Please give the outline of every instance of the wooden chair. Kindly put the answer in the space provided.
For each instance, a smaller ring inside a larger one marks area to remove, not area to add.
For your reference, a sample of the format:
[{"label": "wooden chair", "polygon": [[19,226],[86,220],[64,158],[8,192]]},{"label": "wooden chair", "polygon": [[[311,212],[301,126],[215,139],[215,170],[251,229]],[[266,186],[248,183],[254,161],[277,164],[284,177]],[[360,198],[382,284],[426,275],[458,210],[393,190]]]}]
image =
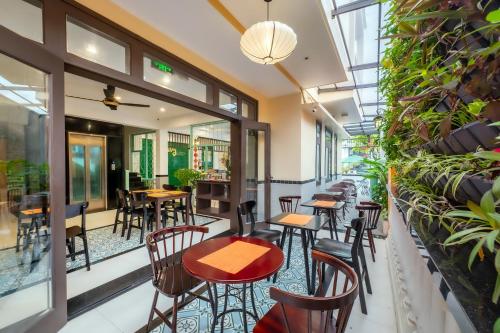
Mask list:
[{"label": "wooden chair", "polygon": [[[88,206],[88,202],[82,203],[67,205],[65,211],[65,218],[67,219],[72,218],[77,216],[81,216],[81,222],[80,226],[72,226],[66,228],[66,244],[69,252],[66,258],[70,257],[74,261],[76,255],[85,255],[86,266],[87,270],[90,270],[90,263],[88,245],[87,237],[86,232],[86,209]],[[83,244],[83,250],[76,252],[75,245],[75,237],[81,237]]]},{"label": "wooden chair", "polygon": [[[363,201],[355,207],[359,212],[359,216],[365,216],[365,229],[367,236],[368,243],[371,253],[373,262],[375,262],[375,255],[376,251],[375,244],[372,231],[377,229],[380,216],[382,210],[382,206],[377,203],[370,201]],[[351,226],[346,224],[345,224],[346,231],[345,238],[345,242],[350,242]]]},{"label": "wooden chair", "polygon": [[[146,240],[146,244],[150,258],[153,275],[152,283],[155,288],[155,292],[146,330],[148,332],[155,313],[160,317],[171,330],[174,333],[176,332],[177,318],[178,309],[186,304],[185,299],[185,294],[199,298],[210,303],[214,312],[212,296],[208,299],[200,295],[191,292],[191,290],[203,282],[195,278],[185,271],[182,262],[182,255],[185,250],[196,243],[202,242],[205,235],[209,231],[208,227],[200,226],[185,225],[174,227],[164,228],[153,232],[147,235]],[[174,299],[171,321],[156,307],[158,297],[160,293],[166,296]],[[210,287],[207,282],[208,291]],[[196,241],[199,236],[200,240]]]},{"label": "wooden chair", "polygon": [[[22,238],[24,238],[23,247],[27,247],[29,242],[31,242],[31,234],[34,229],[37,239],[40,237],[39,230],[44,225],[48,226],[50,220],[49,203],[49,196],[46,194],[31,194],[29,195],[23,195],[19,204],[11,206],[11,211],[18,217],[16,244],[16,252],[19,252],[20,242]],[[46,232],[45,235],[49,235]]]},{"label": "wooden chair", "polygon": [[[273,241],[282,250],[281,238],[282,234],[280,230],[262,229],[256,230],[255,227],[256,222],[255,217],[253,211],[256,206],[256,202],[252,200],[250,201],[244,202],[237,206],[238,224],[239,229],[238,232],[239,236],[243,236],[244,232],[244,224],[243,219],[250,219],[250,231],[247,236],[261,239],[272,243]],[[273,282],[276,282],[277,277],[277,273],[273,277]]]},{"label": "wooden chair", "polygon": [[[128,218],[131,212],[131,209],[129,201],[129,195],[128,190],[116,189],[117,199],[117,209],[113,229],[113,233],[116,233],[117,227],[120,222],[122,224],[122,228],[121,237],[124,237],[128,222]],[[122,217],[120,221],[120,213]]]},{"label": "wooden chair", "polygon": [[[279,197],[279,201],[282,212],[296,213],[299,204],[301,200],[301,196],[295,196],[283,196]],[[292,244],[292,240],[294,232],[294,227],[285,227],[283,231],[281,242],[281,248],[284,248],[284,244],[286,240],[286,236],[289,235],[288,251],[287,256],[287,263],[286,267],[289,268],[290,264],[291,252]]]},{"label": "wooden chair", "polygon": [[174,227],[178,221],[178,213],[181,213],[183,223],[185,224],[187,220],[186,211],[186,205],[189,205],[190,216],[193,225],[195,225],[195,221],[192,201],[193,191],[192,186],[181,186],[178,190],[188,193],[188,197],[187,201],[181,198],[180,202],[175,202],[170,205],[165,207],[166,212],[168,218],[168,212],[171,212],[174,220]]},{"label": "wooden chair", "polygon": [[[356,232],[353,243],[350,244],[330,239],[321,239],[313,245],[313,250],[319,251],[335,257],[353,267],[359,278],[360,300],[361,309],[364,314],[367,314],[363,283],[363,278],[365,282],[367,291],[370,295],[372,292],[366,261],[363,248],[362,240],[365,226],[365,222],[363,217],[353,218],[351,222],[351,226]],[[313,287],[315,282],[315,275],[313,275],[312,279]],[[314,269],[312,274],[315,274]]]},{"label": "wooden chair", "polygon": [[[155,214],[154,210],[148,207],[147,194],[146,192],[133,192],[132,195],[129,195],[130,205],[130,219],[127,226],[128,227],[127,240],[130,240],[132,228],[136,228],[141,230],[140,235],[140,243],[143,243],[145,231],[147,226],[149,226],[151,231]],[[137,225],[133,224],[134,220],[137,220]]]},{"label": "wooden chair", "polygon": [[[316,296],[307,296],[294,294],[272,287],[270,289],[270,297],[277,302],[257,323],[252,332],[257,333],[303,333],[343,333],[346,328],[353,305],[358,294],[358,279],[356,274],[347,264],[332,256],[316,251],[312,251],[313,264],[327,265],[333,269],[333,276],[331,280],[320,277],[320,284]],[[331,297],[326,295],[329,286],[324,281],[333,281]],[[337,310],[335,318],[333,312]]]}]

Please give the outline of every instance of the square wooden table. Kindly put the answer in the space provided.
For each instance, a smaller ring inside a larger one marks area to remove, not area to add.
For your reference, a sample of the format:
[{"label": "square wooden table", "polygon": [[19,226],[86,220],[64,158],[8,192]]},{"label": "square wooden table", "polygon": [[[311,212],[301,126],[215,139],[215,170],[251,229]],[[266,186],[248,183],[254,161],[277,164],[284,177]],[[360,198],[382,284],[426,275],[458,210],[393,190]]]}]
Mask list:
[{"label": "square wooden table", "polygon": [[338,236],[337,227],[337,211],[343,208],[346,202],[340,201],[335,201],[330,207],[326,206],[318,205],[319,201],[325,201],[323,200],[312,200],[301,204],[301,206],[314,208],[314,209],[326,211],[328,215],[329,219],[330,233],[331,238],[333,239],[332,225],[333,226],[336,240],[339,240]]},{"label": "square wooden table", "polygon": [[131,192],[137,193],[142,192],[147,194],[147,200],[155,203],[155,210],[156,230],[160,230],[161,212],[161,204],[164,202],[173,200],[178,199],[186,199],[186,225],[190,224],[189,223],[190,215],[190,206],[188,202],[189,198],[189,193],[181,191],[169,191],[157,189],[152,189],[148,190],[137,190]]},{"label": "square wooden table", "polygon": [[[310,290],[312,285],[309,268],[308,243],[310,242],[312,247],[314,243],[314,239],[313,232],[316,232],[320,230],[324,224],[328,222],[323,216],[314,215],[298,214],[294,215],[308,216],[312,219],[310,222],[304,225],[300,224],[294,224],[286,222],[283,222],[283,219],[288,216],[295,213],[286,213],[282,213],[264,222],[274,225],[278,225],[286,228],[300,229],[304,257],[306,276],[307,289],[309,294],[313,294],[314,291]],[[286,230],[282,232],[281,247],[283,247],[286,235]]]}]

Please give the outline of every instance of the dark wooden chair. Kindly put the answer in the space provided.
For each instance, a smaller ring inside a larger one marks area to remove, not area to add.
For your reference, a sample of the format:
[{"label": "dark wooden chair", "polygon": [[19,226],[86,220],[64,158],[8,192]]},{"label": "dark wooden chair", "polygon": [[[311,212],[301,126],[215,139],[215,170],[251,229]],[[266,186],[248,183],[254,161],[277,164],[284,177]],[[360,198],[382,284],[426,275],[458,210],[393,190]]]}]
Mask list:
[{"label": "dark wooden chair", "polygon": [[[82,203],[67,205],[65,211],[65,218],[67,219],[79,216],[81,216],[81,224],[77,226],[66,227],[66,244],[69,252],[66,256],[66,258],[70,257],[74,262],[76,255],[85,255],[86,266],[87,270],[90,270],[90,262],[88,244],[86,232],[86,210],[88,206],[87,202]],[[75,237],[81,237],[83,244],[83,249],[79,251],[76,251],[75,244]]]},{"label": "dark wooden chair", "polygon": [[[178,202],[173,202],[172,204],[165,206],[165,210],[168,216],[166,217],[173,216],[174,222],[174,227],[178,221],[178,214],[180,213],[182,217],[182,222],[185,224],[187,220],[186,211],[186,205],[189,205],[190,216],[193,225],[195,225],[195,220],[192,201],[193,199],[193,190],[191,186],[181,186],[178,190],[188,193],[188,200],[182,199]],[[168,215],[169,211],[173,215]]]},{"label": "dark wooden chair", "polygon": [[[127,226],[128,228],[127,236],[127,240],[130,240],[132,228],[140,229],[140,243],[143,243],[146,227],[148,227],[151,231],[152,227],[155,214],[154,210],[148,206],[147,196],[147,192],[133,192],[129,195],[130,205],[130,219]],[[134,221],[137,221],[137,225],[134,225]]]},{"label": "dark wooden chair", "polygon": [[[363,201],[355,207],[359,212],[359,216],[365,216],[365,229],[369,247],[371,252],[373,262],[375,262],[375,255],[376,251],[375,244],[372,231],[377,229],[380,216],[382,210],[382,206],[377,203],[370,201]],[[346,224],[345,226],[346,230],[345,238],[344,242],[349,242],[351,233],[351,226]]]},{"label": "dark wooden chair", "polygon": [[[118,224],[122,224],[122,228],[121,237],[124,237],[128,222],[128,218],[131,212],[131,209],[129,201],[129,194],[127,190],[117,189],[116,188],[117,204],[117,209],[113,229],[113,233],[117,233],[116,232]],[[120,220],[120,214],[123,215]]]},{"label": "dark wooden chair", "polygon": [[[350,244],[330,239],[321,239],[313,246],[313,250],[319,251],[335,257],[353,267],[359,278],[360,300],[361,309],[364,314],[367,314],[366,302],[364,293],[363,278],[365,282],[367,291],[370,295],[372,292],[366,261],[363,248],[362,240],[365,226],[365,222],[363,217],[353,218],[351,222],[351,226],[356,232],[353,243]],[[312,282],[314,287],[315,279],[315,275],[313,275]],[[314,269],[312,274],[315,274]]]},{"label": "dark wooden chair", "polygon": [[[182,255],[185,250],[196,243],[202,242],[205,235],[209,231],[208,227],[200,226],[185,225],[180,226],[165,228],[153,232],[147,235],[146,240],[146,244],[150,258],[153,275],[152,283],[155,288],[155,292],[146,330],[148,332],[155,313],[160,317],[171,330],[174,333],[176,332],[177,318],[178,309],[186,304],[185,299],[186,294],[199,298],[210,303],[214,312],[211,294],[209,299],[190,291],[203,282],[195,278],[185,271],[182,262]],[[174,299],[172,311],[171,322],[156,306],[158,298],[160,293],[166,296]],[[211,290],[208,284],[207,284],[208,290]],[[199,238],[198,242],[195,238]],[[179,303],[179,296],[181,299]]]},{"label": "dark wooden chair", "polygon": [[[283,196],[279,197],[279,201],[282,212],[296,213],[298,207],[301,200],[301,196],[292,195],[290,196]],[[289,268],[290,264],[291,252],[292,244],[292,240],[294,232],[294,227],[285,227],[283,231],[281,242],[281,248],[284,248],[284,244],[286,240],[286,236],[289,236],[288,248],[287,257],[287,263],[286,267]]]},{"label": "dark wooden chair", "polygon": [[[247,236],[261,239],[275,244],[282,249],[281,239],[282,233],[278,230],[266,229],[262,229],[256,230],[255,227],[256,222],[255,217],[253,211],[256,206],[256,201],[251,200],[251,201],[244,202],[237,206],[238,224],[238,232],[239,236],[243,236],[244,232],[244,227],[245,223],[244,220],[250,220],[250,231]],[[277,277],[277,273],[273,277],[273,282],[276,282]]]},{"label": "dark wooden chair", "polygon": [[[313,265],[319,263],[318,267],[328,265],[334,271],[331,280],[320,276],[320,284],[315,296],[307,296],[294,294],[272,287],[270,289],[270,297],[277,302],[257,323],[252,332],[257,333],[306,333],[343,333],[346,329],[352,308],[358,293],[358,279],[356,274],[347,264],[332,256],[312,250]],[[331,296],[326,296],[329,285],[325,281],[333,281],[332,292]],[[334,310],[336,313],[334,318]]]}]

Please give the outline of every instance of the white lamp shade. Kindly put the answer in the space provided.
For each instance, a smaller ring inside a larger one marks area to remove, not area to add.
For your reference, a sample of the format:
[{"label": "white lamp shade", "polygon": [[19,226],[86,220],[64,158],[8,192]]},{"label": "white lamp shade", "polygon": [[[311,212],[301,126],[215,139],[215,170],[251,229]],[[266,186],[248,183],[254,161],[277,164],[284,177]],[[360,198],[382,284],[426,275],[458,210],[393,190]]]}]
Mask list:
[{"label": "white lamp shade", "polygon": [[257,63],[264,64],[273,64],[285,59],[293,52],[297,44],[297,37],[293,30],[287,25],[277,21],[263,21],[255,24],[245,31],[240,40],[240,47],[242,52],[251,60]]}]

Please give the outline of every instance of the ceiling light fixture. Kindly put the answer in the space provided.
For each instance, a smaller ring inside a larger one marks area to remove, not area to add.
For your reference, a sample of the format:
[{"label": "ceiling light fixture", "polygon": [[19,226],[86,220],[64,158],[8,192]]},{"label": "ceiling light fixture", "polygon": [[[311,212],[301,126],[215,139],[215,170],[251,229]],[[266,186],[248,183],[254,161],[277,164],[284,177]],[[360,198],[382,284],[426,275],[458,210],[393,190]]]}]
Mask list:
[{"label": "ceiling light fixture", "polygon": [[169,84],[171,81],[170,75],[165,75],[162,80],[164,82],[162,83]]},{"label": "ceiling light fixture", "polygon": [[240,48],[243,54],[253,61],[260,64],[274,64],[287,58],[294,50],[297,44],[297,37],[292,28],[285,24],[277,21],[269,21],[269,3],[273,0],[264,0],[267,4],[267,21],[256,23],[246,30],[242,36],[240,42]]},{"label": "ceiling light fixture", "polygon": [[88,44],[86,48],[86,51],[89,53],[94,55],[98,53],[97,47],[96,46],[92,44]]},{"label": "ceiling light fixture", "polygon": [[160,112],[165,112],[166,111],[165,108],[161,107],[160,110]]},{"label": "ceiling light fixture", "polygon": [[115,99],[119,101],[121,100],[121,96],[115,96]]}]

